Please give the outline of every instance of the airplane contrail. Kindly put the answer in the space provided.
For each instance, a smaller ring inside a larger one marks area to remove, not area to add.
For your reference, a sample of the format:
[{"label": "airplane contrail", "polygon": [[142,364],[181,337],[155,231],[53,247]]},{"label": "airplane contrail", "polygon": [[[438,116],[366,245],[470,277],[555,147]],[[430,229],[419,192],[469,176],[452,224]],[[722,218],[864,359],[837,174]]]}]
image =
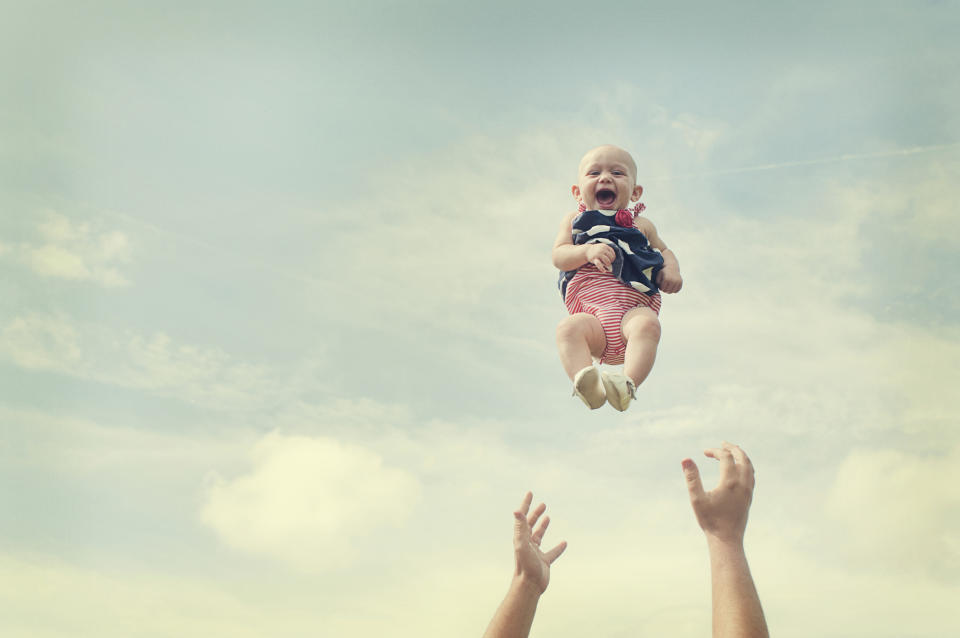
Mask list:
[{"label": "airplane contrail", "polygon": [[692,179],[704,177],[762,171],[802,166],[843,162],[847,161],[911,155],[960,147],[960,142],[946,144],[918,146],[902,149],[870,153],[847,154],[831,157],[775,163],[764,164],[696,173],[684,175],[655,178],[647,181],[670,181],[684,179]]}]

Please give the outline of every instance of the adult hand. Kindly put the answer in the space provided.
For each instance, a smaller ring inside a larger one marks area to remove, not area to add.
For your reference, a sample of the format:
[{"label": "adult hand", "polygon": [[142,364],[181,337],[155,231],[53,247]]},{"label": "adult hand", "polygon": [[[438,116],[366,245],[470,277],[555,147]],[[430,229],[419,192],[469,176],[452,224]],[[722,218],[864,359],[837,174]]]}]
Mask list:
[{"label": "adult hand", "polygon": [[612,264],[615,260],[616,254],[612,247],[606,244],[600,242],[596,243],[587,244],[586,257],[588,263],[593,263],[601,272],[610,272],[612,269]]},{"label": "adult hand", "polygon": [[514,540],[515,560],[516,564],[515,577],[532,586],[541,594],[545,591],[549,582],[551,564],[563,553],[567,545],[565,540],[546,552],[541,549],[542,539],[550,521],[549,516],[544,516],[537,527],[538,521],[545,511],[546,507],[542,502],[533,511],[529,512],[532,501],[532,493],[528,492],[525,496],[519,509],[515,511]]},{"label": "adult hand", "polygon": [[658,288],[663,292],[668,293],[674,293],[679,292],[682,287],[683,282],[678,268],[667,266],[658,272],[656,279]]},{"label": "adult hand", "polygon": [[721,541],[742,543],[754,486],[754,469],[748,457],[739,446],[724,442],[720,448],[712,448],[704,451],[705,456],[716,459],[720,462],[720,478],[717,487],[708,492],[704,491],[697,466],[691,459],[683,459],[682,465],[693,509],[700,526],[707,535]]}]

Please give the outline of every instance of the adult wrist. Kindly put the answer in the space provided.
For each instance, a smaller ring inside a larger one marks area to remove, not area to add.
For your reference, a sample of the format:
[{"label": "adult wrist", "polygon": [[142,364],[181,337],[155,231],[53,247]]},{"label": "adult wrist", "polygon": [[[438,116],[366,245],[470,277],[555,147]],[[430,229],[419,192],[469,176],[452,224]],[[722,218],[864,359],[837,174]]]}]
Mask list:
[{"label": "adult wrist", "polygon": [[539,598],[545,590],[545,588],[541,588],[540,584],[522,573],[514,575],[511,587],[522,595],[534,598]]},{"label": "adult wrist", "polygon": [[743,534],[731,533],[718,534],[704,531],[708,546],[711,551],[717,550],[726,551],[743,551]]}]

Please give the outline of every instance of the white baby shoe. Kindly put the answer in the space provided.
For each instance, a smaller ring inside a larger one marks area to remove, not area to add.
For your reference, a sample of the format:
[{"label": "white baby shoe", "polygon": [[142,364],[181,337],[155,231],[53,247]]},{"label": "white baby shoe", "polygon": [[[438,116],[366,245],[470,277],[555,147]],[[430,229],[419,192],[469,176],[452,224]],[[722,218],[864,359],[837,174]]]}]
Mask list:
[{"label": "white baby shoe", "polygon": [[605,382],[602,380],[600,371],[595,367],[591,365],[580,370],[574,377],[574,390],[573,394],[578,397],[591,409],[596,409],[602,406],[606,402],[607,398],[605,387]]},{"label": "white baby shoe", "polygon": [[631,400],[636,398],[635,393],[636,387],[633,381],[625,375],[617,372],[609,373],[604,372],[602,375],[602,383],[604,387],[607,401],[617,410],[622,412],[626,410]]}]

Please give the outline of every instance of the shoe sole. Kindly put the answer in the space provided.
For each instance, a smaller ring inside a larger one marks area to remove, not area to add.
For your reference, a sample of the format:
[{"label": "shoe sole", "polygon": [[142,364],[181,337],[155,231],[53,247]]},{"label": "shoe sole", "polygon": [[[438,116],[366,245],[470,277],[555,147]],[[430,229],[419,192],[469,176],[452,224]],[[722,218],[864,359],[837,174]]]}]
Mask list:
[{"label": "shoe sole", "polygon": [[574,394],[580,398],[590,409],[594,410],[600,408],[607,400],[605,385],[599,370],[593,366],[578,373],[574,381]]},{"label": "shoe sole", "polygon": [[630,403],[633,398],[633,392],[630,386],[633,384],[623,375],[612,375],[602,374],[602,380],[606,394],[607,402],[615,409],[622,412],[628,408]]}]

